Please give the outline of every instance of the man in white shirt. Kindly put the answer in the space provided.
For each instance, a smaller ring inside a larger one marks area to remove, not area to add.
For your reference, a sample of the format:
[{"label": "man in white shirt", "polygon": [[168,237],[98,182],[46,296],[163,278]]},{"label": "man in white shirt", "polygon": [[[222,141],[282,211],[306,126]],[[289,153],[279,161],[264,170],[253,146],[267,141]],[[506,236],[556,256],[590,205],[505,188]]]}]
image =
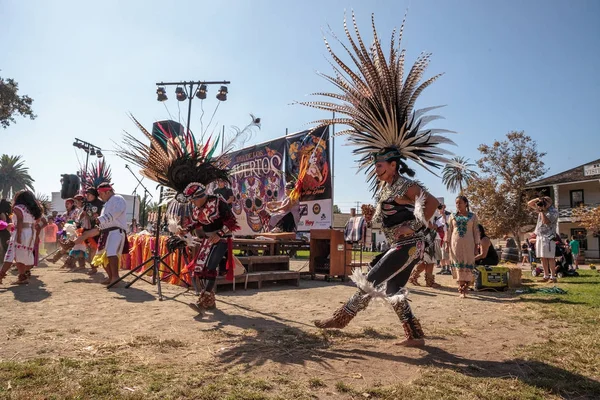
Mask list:
[{"label": "man in white shirt", "polygon": [[119,268],[122,252],[128,251],[126,210],[127,206],[125,200],[122,196],[114,194],[114,190],[109,183],[103,183],[98,188],[99,198],[105,203],[100,215],[97,219],[98,227],[87,231],[75,241],[76,244],[85,241],[88,237],[92,237],[100,234],[97,254],[93,261],[94,265],[102,265],[109,278],[101,283],[109,285],[115,282],[119,279]]}]

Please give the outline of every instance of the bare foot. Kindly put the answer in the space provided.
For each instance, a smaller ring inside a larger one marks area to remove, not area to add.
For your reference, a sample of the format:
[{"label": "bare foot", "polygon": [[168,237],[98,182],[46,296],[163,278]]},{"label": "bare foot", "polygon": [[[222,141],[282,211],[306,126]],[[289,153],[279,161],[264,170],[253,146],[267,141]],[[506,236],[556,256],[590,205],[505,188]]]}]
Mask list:
[{"label": "bare foot", "polygon": [[466,298],[466,294],[464,293],[460,293],[459,298],[463,298],[462,299]]},{"label": "bare foot", "polygon": [[426,344],[425,343],[424,339],[411,339],[409,338],[397,343],[394,344],[396,345],[406,347],[422,347]]},{"label": "bare foot", "polygon": [[103,285],[107,285],[110,284],[110,280],[108,278],[104,280],[101,282],[99,282]]},{"label": "bare foot", "polygon": [[88,273],[88,275],[93,275],[97,273],[98,272],[97,268],[92,268]]}]

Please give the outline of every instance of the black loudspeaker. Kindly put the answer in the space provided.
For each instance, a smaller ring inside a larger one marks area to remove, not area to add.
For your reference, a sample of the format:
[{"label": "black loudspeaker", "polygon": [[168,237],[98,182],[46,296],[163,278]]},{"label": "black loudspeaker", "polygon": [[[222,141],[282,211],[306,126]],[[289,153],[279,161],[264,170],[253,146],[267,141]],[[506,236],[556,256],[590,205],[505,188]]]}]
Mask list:
[{"label": "black loudspeaker", "polygon": [[[185,130],[184,126],[177,122],[172,120],[163,120],[165,121],[160,121],[153,123],[152,134],[155,138],[160,137],[163,131],[168,133],[174,136],[180,136],[184,134]],[[150,147],[155,147],[152,143]]]},{"label": "black loudspeaker", "polygon": [[80,178],[76,175],[63,174],[61,181],[61,199],[65,199],[72,198],[77,194],[80,188]]}]

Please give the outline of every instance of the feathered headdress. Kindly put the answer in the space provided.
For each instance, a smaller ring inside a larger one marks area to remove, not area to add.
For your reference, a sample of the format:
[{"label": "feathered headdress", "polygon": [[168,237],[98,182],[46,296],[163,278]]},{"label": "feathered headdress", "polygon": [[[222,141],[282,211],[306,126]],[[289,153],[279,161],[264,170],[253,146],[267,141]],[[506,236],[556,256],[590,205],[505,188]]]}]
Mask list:
[{"label": "feathered headdress", "polygon": [[319,74],[340,89],[337,93],[320,92],[314,94],[340,100],[340,104],[326,101],[300,102],[300,104],[346,116],[346,117],[316,120],[317,128],[335,124],[348,125],[349,129],[343,130],[335,135],[348,135],[351,143],[358,147],[353,152],[361,157],[359,161],[359,170],[367,169],[369,180],[374,184],[374,161],[398,159],[404,172],[414,175],[414,171],[407,167],[404,161],[411,160],[419,164],[432,173],[430,167],[439,168],[450,161],[445,156],[453,153],[439,147],[440,144],[454,144],[454,142],[439,133],[455,133],[444,129],[423,129],[430,121],[443,118],[439,116],[423,116],[428,112],[439,107],[431,107],[413,111],[414,103],[422,91],[442,75],[436,75],[420,83],[422,77],[429,63],[430,54],[421,54],[404,79],[405,50],[400,50],[404,20],[396,43],[395,30],[392,34],[390,54],[386,60],[372,15],[372,24],[374,39],[373,43],[368,49],[361,38],[353,13],[352,17],[356,40],[352,36],[344,17],[344,29],[350,46],[344,45],[337,37],[333,36],[344,47],[358,71],[352,70],[333,52],[326,38],[325,43],[333,61],[334,76]]},{"label": "feathered headdress", "polygon": [[173,190],[173,195],[181,204],[206,193],[206,186],[212,182],[219,180],[229,181],[229,171],[224,164],[224,156],[240,142],[247,138],[249,129],[254,126],[260,126],[260,120],[252,115],[253,122],[242,130],[238,130],[232,139],[223,146],[223,151],[220,156],[215,156],[219,139],[212,141],[210,137],[205,144],[198,143],[191,131],[185,133],[173,132],[168,125],[157,124],[159,129],[152,134],[141,125],[132,115],[132,119],[145,136],[150,140],[150,146],[144,143],[129,133],[125,132],[124,143],[125,147],[121,147],[117,152],[120,156],[141,168],[140,174],[154,181]]},{"label": "feathered headdress", "polygon": [[85,174],[85,178],[84,182],[86,191],[95,195],[98,196],[98,189],[101,185],[106,184],[111,184],[111,170],[103,158],[94,163]]},{"label": "feathered headdress", "polygon": [[52,203],[50,199],[47,195],[38,193],[36,193],[35,196],[36,200],[42,211],[42,215],[49,214],[52,210]]}]

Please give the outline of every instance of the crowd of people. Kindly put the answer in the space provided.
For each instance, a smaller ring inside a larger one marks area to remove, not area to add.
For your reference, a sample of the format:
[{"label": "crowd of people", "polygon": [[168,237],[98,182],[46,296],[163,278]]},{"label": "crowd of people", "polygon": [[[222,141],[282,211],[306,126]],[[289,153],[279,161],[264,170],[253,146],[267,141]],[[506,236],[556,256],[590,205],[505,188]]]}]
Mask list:
[{"label": "crowd of people", "polygon": [[5,199],[0,200],[0,255],[4,261],[0,274],[0,284],[13,264],[17,266],[18,274],[15,284],[27,284],[31,275],[31,269],[39,265],[41,254],[52,256],[49,261],[56,262],[66,256],[63,267],[71,270],[84,269],[89,262],[91,276],[102,266],[109,277],[101,283],[109,285],[119,278],[118,269],[120,255],[126,250],[126,203],[122,196],[116,195],[111,184],[105,178],[96,185],[89,185],[84,192],[65,200],[65,212],[60,216],[57,211],[50,212],[48,205],[39,199],[29,190],[21,190],[14,195],[12,204]]}]

